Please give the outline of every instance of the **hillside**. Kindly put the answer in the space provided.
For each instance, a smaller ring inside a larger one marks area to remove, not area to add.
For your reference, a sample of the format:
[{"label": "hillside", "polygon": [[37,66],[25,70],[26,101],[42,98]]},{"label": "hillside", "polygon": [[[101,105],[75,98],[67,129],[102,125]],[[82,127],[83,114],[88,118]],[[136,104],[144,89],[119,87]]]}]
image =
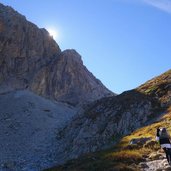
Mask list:
[{"label": "hillside", "polygon": [[[72,123],[58,133],[58,137],[63,142],[67,139],[68,144],[63,147],[68,153],[70,159],[76,158],[81,155],[88,154],[77,160],[72,160],[66,164],[53,170],[99,170],[119,168],[120,167],[124,169],[133,163],[132,170],[138,170],[140,162],[150,159],[150,155],[160,148],[154,140],[155,133],[157,126],[164,126],[169,127],[171,119],[170,115],[171,99],[171,69],[169,71],[149,81],[137,88],[124,93],[115,97],[104,98],[88,106],[85,112],[71,122]],[[140,143],[130,145],[130,141],[137,138],[140,139]],[[159,159],[163,154],[154,153],[155,159]],[[94,153],[89,153],[95,151],[100,151],[102,152]],[[102,149],[109,149],[105,151],[101,151]],[[67,148],[65,148],[69,144],[71,145]],[[143,139],[139,138],[143,137]]]},{"label": "hillside", "polygon": [[20,90],[7,93],[0,94],[0,122],[1,120],[0,129],[0,146],[1,150],[0,161],[0,170],[17,170],[15,171],[24,170],[37,170],[45,168],[54,165],[56,162],[57,145],[56,136],[56,131],[63,126],[69,122],[72,117],[76,114],[77,110],[73,107],[66,104],[51,101],[43,98],[33,93],[26,90]]},{"label": "hillside", "polygon": [[[46,170],[49,171],[87,171],[93,171],[97,170],[102,171],[106,170],[121,171],[141,171],[139,170],[148,171],[165,170],[169,171],[171,168],[168,164],[166,160],[164,152],[160,148],[159,144],[155,140],[156,128],[161,127],[166,127],[171,135],[171,129],[170,125],[171,121],[171,108],[169,108],[166,113],[155,122],[147,126],[141,128],[122,138],[119,143],[111,148],[94,153],[89,153],[83,156],[78,159],[68,161],[67,163],[61,166],[52,168]],[[138,143],[131,144],[132,141],[136,142]]]}]

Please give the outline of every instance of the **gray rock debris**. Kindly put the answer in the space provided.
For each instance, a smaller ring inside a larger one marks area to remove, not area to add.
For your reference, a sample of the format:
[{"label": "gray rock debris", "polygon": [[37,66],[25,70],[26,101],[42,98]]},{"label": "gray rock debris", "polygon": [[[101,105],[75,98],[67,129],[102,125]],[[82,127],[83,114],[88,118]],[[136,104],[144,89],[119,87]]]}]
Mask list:
[{"label": "gray rock debris", "polygon": [[56,133],[58,129],[67,124],[70,119],[74,116],[77,110],[69,105],[60,103],[53,102],[36,95],[28,91],[16,91],[4,94],[0,94],[0,171],[11,170],[17,171],[20,170],[40,170],[44,168],[52,166],[56,163],[56,159],[58,148],[60,148],[56,139]]},{"label": "gray rock debris", "polygon": [[167,171],[171,170],[171,165],[170,167],[166,159],[161,159],[163,160],[155,160],[147,162],[143,162],[139,164],[140,170],[143,171]]}]

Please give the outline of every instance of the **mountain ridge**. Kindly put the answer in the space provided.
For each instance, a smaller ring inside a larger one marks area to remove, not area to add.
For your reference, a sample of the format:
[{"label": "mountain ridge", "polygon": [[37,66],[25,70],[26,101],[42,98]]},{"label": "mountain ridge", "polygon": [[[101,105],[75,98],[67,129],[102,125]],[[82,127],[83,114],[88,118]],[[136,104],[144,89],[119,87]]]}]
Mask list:
[{"label": "mountain ridge", "polygon": [[[166,127],[171,134],[170,124],[171,120],[171,70],[168,71],[146,82],[135,89],[125,92],[120,95],[113,97],[107,97],[96,101],[87,106],[86,110],[78,117],[78,115],[69,123],[71,124],[66,126],[58,133],[58,137],[63,143],[67,139],[70,145],[63,145],[62,147],[69,156],[65,157],[66,162],[53,168],[47,169],[47,171],[77,171],[81,170],[86,171],[93,170],[97,170],[101,171],[106,170],[118,170],[123,171],[128,170],[133,171],[164,170],[169,170],[170,168],[165,159],[164,154],[160,149],[160,145],[155,141],[156,129],[159,127]],[[116,106],[120,107],[119,112],[116,116],[115,114],[117,110]],[[106,141],[102,140],[105,136]]]},{"label": "mountain ridge", "polygon": [[[83,64],[81,57],[75,50],[66,50],[62,52],[59,46],[49,34],[45,29],[39,29],[36,25],[32,23],[27,21],[25,17],[21,15],[10,7],[7,7],[1,4],[0,5],[1,12],[0,15],[0,91],[12,91],[16,89],[28,89],[42,96],[52,99],[60,101],[64,101],[73,105],[78,105],[87,101],[92,101],[105,96],[115,95],[110,91],[99,81],[91,74]],[[75,96],[75,98],[71,98],[71,96]]]},{"label": "mountain ridge", "polygon": [[[137,129],[147,125],[151,124],[164,114],[171,103],[171,69],[165,73],[151,80],[150,79],[151,84],[147,83],[142,85],[138,88],[125,92],[120,95],[113,97],[109,97],[103,98],[94,102],[87,106],[85,110],[74,118],[66,127],[59,131],[57,135],[59,140],[61,140],[62,148],[67,154],[66,160],[76,158],[80,156],[88,153],[97,151],[109,148],[115,145],[120,141],[122,137],[129,134]],[[142,89],[145,85],[146,87],[145,91]],[[151,89],[151,87],[155,87],[155,89]],[[165,89],[163,89],[163,84],[164,86]]]}]

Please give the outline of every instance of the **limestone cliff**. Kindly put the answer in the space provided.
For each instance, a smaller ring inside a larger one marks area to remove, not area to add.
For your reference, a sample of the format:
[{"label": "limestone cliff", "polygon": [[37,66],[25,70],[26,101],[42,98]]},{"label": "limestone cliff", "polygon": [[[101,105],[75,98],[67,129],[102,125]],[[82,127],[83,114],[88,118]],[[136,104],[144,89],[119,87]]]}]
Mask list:
[{"label": "limestone cliff", "polygon": [[33,81],[31,85],[31,89],[41,95],[51,97],[54,99],[74,105],[80,103],[80,102],[85,103],[89,101],[92,101],[103,97],[112,95],[112,93],[105,88],[101,82],[94,77],[92,73],[91,74],[83,64],[81,57],[75,50],[66,50],[62,52],[61,52],[57,59],[47,67],[44,67],[40,70],[37,73],[33,79]]},{"label": "limestone cliff", "polygon": [[[24,88],[29,85],[30,82],[38,70],[49,63],[60,54],[61,50],[52,38],[50,37],[48,32],[44,29],[40,29],[35,25],[27,21],[26,18],[15,11],[11,7],[7,7],[1,4],[0,5],[0,82],[2,87],[3,84],[5,88],[11,89],[20,88]],[[3,91],[3,89],[0,90]]]},{"label": "limestone cliff", "polygon": [[40,95],[53,99],[66,102],[75,105],[89,101],[95,100],[104,96],[113,95],[106,87],[89,72],[83,64],[81,57],[75,50],[67,50],[62,52],[57,44],[45,29],[39,29],[36,25],[32,23],[27,21],[25,17],[21,15],[10,7],[0,4],[0,92],[9,91],[17,89],[27,89],[31,90]]}]

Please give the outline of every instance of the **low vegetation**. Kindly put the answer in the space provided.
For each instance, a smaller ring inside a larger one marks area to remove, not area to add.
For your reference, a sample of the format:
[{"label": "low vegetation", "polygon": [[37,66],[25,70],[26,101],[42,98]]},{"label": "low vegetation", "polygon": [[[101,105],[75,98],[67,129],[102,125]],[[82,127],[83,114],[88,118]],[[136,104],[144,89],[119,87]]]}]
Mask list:
[{"label": "low vegetation", "polygon": [[[102,151],[94,153],[87,154],[83,156],[78,159],[68,161],[67,163],[61,166],[45,170],[48,171],[82,171],[97,171],[95,170],[102,171],[110,170],[129,171],[136,171],[140,170],[138,164],[141,162],[145,161],[145,159],[154,160],[159,158],[160,154],[161,153],[156,153],[157,151],[162,153],[162,149],[161,151],[160,148],[159,144],[155,140],[156,128],[161,127],[166,127],[171,134],[171,129],[170,125],[171,121],[171,107],[170,107],[165,115],[159,119],[160,120],[148,126],[146,126],[136,130],[136,131],[129,135],[124,137],[115,147]],[[149,138],[149,140],[144,143],[140,142],[136,144],[130,144],[131,140],[136,139],[140,139],[142,138]]]},{"label": "low vegetation", "polygon": [[[112,148],[98,152],[94,153],[87,154],[83,156],[78,159],[68,161],[66,164],[46,170],[49,171],[98,171],[139,171],[140,167],[139,163],[144,161],[148,159],[149,161],[158,159],[163,153],[158,143],[155,139],[156,131],[157,128],[166,127],[169,133],[171,134],[171,106],[169,109],[168,107],[170,104],[170,94],[169,96],[170,88],[170,80],[171,70],[168,71],[161,76],[149,81],[138,88],[137,87],[136,91],[142,94],[150,97],[154,97],[154,99],[158,99],[159,104],[159,108],[156,108],[157,112],[159,113],[158,109],[164,109],[165,113],[159,116],[151,116],[151,119],[155,118],[155,121],[147,126],[138,129],[129,135],[122,138],[119,143]],[[88,116],[96,118],[96,115],[100,115],[97,112],[95,116],[88,112]],[[108,101],[112,104],[112,99]]]}]

